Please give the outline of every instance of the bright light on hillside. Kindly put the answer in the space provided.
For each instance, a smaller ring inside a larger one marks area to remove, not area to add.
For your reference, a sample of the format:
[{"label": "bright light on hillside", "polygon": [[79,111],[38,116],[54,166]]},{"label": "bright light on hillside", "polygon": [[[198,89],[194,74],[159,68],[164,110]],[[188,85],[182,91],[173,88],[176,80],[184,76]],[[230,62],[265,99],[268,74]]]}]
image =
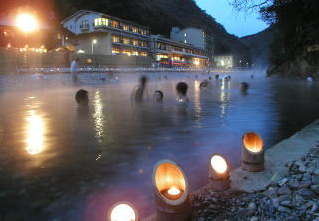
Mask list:
[{"label": "bright light on hillside", "polygon": [[17,25],[23,32],[28,33],[33,31],[38,27],[38,23],[36,18],[33,16],[29,14],[21,14],[17,16],[17,21],[16,19]]}]

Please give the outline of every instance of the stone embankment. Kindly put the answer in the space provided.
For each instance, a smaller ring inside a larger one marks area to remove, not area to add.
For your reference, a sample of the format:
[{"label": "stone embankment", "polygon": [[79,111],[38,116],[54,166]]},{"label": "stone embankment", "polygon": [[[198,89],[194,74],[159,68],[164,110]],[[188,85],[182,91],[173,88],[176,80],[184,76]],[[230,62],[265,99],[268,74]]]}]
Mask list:
[{"label": "stone embankment", "polygon": [[289,162],[285,165],[289,171],[284,178],[276,182],[271,182],[265,189],[249,193],[240,192],[233,190],[214,192],[209,190],[209,186],[198,195],[194,196],[193,202],[194,210],[194,215],[192,221],[231,221],[235,220],[246,221],[311,221],[319,221],[319,145],[314,146],[309,152],[298,160]]}]

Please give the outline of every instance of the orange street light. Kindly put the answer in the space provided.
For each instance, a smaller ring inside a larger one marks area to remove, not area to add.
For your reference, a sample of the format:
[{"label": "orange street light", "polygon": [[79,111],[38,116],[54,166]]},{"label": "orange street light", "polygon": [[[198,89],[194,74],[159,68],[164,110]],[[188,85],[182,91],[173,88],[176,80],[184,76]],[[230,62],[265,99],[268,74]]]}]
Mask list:
[{"label": "orange street light", "polygon": [[26,14],[19,14],[16,19],[16,23],[17,27],[19,27],[23,32],[27,33],[32,32],[36,29],[37,29],[38,25],[38,21],[37,20],[33,15],[24,13]]}]

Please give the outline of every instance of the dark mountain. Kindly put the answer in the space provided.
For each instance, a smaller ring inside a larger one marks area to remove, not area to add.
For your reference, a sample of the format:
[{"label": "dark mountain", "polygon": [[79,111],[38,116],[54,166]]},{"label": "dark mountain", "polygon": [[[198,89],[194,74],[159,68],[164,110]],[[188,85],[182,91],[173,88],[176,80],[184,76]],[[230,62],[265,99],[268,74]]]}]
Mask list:
[{"label": "dark mountain", "polygon": [[192,26],[204,29],[213,34],[215,38],[215,47],[216,53],[235,53],[247,57],[247,47],[236,36],[228,34],[222,25],[216,22],[214,18],[199,8],[193,0],[102,0],[53,0],[55,4],[55,10],[59,20],[63,19],[75,12],[81,9],[102,12],[117,17],[133,21],[137,23],[149,26],[154,34],[161,34],[168,37],[172,26],[182,27]]},{"label": "dark mountain", "polygon": [[256,34],[243,37],[240,39],[249,49],[250,54],[252,61],[255,65],[255,67],[266,68],[269,64],[270,55],[271,51],[271,44],[273,40],[274,36],[274,28],[275,27],[271,26],[266,29]]}]

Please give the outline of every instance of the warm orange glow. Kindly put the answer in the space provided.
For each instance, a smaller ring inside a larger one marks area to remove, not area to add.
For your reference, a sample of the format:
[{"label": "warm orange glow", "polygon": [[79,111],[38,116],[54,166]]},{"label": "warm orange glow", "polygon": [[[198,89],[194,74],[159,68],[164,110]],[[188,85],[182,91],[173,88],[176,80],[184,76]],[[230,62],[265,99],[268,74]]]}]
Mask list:
[{"label": "warm orange glow", "polygon": [[21,14],[17,16],[16,24],[23,32],[28,33],[33,31],[38,27],[38,23],[36,18],[32,15],[28,14]]},{"label": "warm orange glow", "polygon": [[171,163],[167,162],[165,162],[158,166],[156,170],[155,176],[155,180],[156,186],[160,192],[169,190],[173,187],[174,187],[181,191],[185,191],[186,187],[186,182],[183,174],[181,170],[175,165]]},{"label": "warm orange glow", "polygon": [[31,155],[35,155],[43,151],[44,145],[44,126],[43,119],[33,111],[31,111],[31,116],[26,120],[28,121],[27,128],[27,145],[26,149]]},{"label": "warm orange glow", "polygon": [[169,194],[172,195],[176,195],[180,194],[181,191],[177,188],[175,187],[171,187],[168,191]]},{"label": "warm orange glow", "polygon": [[116,206],[115,206],[111,212],[111,221],[135,221],[136,219],[136,215],[134,209],[130,206],[126,204],[120,204]]},{"label": "warm orange glow", "polygon": [[224,173],[227,169],[227,164],[224,158],[218,155],[214,155],[213,157],[212,155],[211,161],[211,165],[214,170],[218,173]]},{"label": "warm orange glow", "polygon": [[243,139],[243,143],[245,147],[246,148],[250,151],[254,153],[258,153],[258,152],[262,151],[263,146],[263,142],[261,137],[257,134],[253,132],[250,132],[246,134]]}]

